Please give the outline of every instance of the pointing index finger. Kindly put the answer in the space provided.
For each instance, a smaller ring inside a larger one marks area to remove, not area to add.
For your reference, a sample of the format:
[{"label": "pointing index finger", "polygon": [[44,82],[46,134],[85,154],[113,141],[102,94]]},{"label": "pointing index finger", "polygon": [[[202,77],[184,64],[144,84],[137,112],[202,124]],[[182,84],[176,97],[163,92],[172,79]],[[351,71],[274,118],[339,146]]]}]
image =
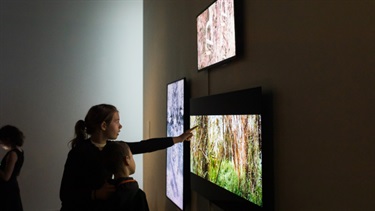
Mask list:
[{"label": "pointing index finger", "polygon": [[195,126],[189,129],[189,131],[192,131],[198,127],[198,125]]}]

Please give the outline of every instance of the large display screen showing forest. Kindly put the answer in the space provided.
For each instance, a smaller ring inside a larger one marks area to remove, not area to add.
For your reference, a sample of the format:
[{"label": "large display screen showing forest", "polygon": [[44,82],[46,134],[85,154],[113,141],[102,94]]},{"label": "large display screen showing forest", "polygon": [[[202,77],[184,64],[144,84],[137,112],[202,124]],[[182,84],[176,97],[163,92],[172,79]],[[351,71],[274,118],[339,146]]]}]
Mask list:
[{"label": "large display screen showing forest", "polygon": [[262,149],[261,126],[261,115],[257,114],[253,115],[194,115],[190,116],[190,127],[198,126],[195,131],[190,143],[190,171],[194,174],[207,180],[259,206],[263,206],[262,179]]},{"label": "large display screen showing forest", "polygon": [[[166,196],[173,202],[182,210],[183,206],[184,179],[183,158],[184,155],[183,144],[179,143],[167,149],[166,188]],[[168,84],[167,89],[167,136],[172,137],[177,136],[183,133],[184,129],[184,85],[185,81],[182,79],[175,82]]]}]

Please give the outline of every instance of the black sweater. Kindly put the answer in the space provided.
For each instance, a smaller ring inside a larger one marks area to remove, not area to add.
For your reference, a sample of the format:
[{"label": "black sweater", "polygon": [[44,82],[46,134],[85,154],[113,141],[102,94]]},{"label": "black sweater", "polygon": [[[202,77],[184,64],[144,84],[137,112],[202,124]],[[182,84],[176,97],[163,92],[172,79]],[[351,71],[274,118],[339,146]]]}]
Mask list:
[{"label": "black sweater", "polygon": [[[65,165],[60,190],[60,197],[62,204],[61,211],[92,210],[97,206],[96,203],[100,203],[100,201],[92,201],[91,196],[92,190],[99,189],[104,183],[107,176],[104,168],[101,162],[102,151],[101,151],[87,139],[70,150]],[[151,152],[167,148],[173,145],[173,138],[156,138],[137,142],[126,142],[129,146],[133,154],[137,154]],[[113,143],[113,141],[108,141],[106,146]]]},{"label": "black sweater", "polygon": [[102,210],[111,211],[149,211],[147,199],[145,194],[139,187],[137,181],[133,180],[133,178],[129,177],[121,178],[111,181],[116,187],[116,192],[112,196],[107,202],[107,206]]}]

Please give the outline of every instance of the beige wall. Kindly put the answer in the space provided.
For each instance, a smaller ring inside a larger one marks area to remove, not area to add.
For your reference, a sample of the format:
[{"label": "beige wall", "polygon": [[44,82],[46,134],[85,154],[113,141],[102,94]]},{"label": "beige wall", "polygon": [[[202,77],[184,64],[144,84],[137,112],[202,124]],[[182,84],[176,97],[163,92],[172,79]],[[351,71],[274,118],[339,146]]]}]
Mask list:
[{"label": "beige wall", "polygon": [[[53,211],[60,210],[59,190],[64,166],[69,149],[68,142],[74,135],[74,125],[79,119],[83,119],[91,106],[101,103],[115,104],[120,111],[122,127],[119,140],[136,141],[142,139],[143,132],[142,121],[143,103],[142,92],[143,64],[142,60],[143,28],[143,3],[139,1],[88,1],[0,0],[0,127],[6,124],[16,125],[23,131],[26,137],[23,148],[25,152],[25,160],[19,179],[24,211]],[[142,184],[142,168],[138,168],[134,177]],[[142,155],[135,155],[137,166],[142,166]],[[4,157],[5,151],[0,149],[0,158]]]},{"label": "beige wall", "polygon": [[[244,29],[244,52],[241,58],[227,65],[208,71],[196,72],[196,55],[195,16],[209,4],[211,0],[194,1],[144,0],[144,137],[165,136],[166,84],[181,77],[186,77],[190,84],[191,98],[258,86],[262,86],[265,93],[272,96],[273,120],[275,203],[275,210],[369,210],[375,206],[375,168],[375,142],[373,132],[375,117],[375,70],[375,45],[374,38],[375,16],[373,11],[375,1],[369,0],[348,1],[336,0],[242,0],[244,16],[242,22]],[[165,198],[165,151],[144,155],[144,186],[151,210],[175,210],[174,206]],[[208,201],[193,192],[191,210],[217,210]]]}]

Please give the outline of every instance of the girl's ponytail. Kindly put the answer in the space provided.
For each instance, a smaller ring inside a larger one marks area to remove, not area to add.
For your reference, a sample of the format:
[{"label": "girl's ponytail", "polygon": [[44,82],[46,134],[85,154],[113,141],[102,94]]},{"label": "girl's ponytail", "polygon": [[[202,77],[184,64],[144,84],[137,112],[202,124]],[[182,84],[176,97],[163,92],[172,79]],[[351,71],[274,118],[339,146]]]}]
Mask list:
[{"label": "girl's ponytail", "polygon": [[75,138],[70,141],[72,149],[73,148],[80,142],[83,141],[88,138],[88,136],[86,132],[86,128],[85,123],[83,120],[78,120],[75,126]]}]

